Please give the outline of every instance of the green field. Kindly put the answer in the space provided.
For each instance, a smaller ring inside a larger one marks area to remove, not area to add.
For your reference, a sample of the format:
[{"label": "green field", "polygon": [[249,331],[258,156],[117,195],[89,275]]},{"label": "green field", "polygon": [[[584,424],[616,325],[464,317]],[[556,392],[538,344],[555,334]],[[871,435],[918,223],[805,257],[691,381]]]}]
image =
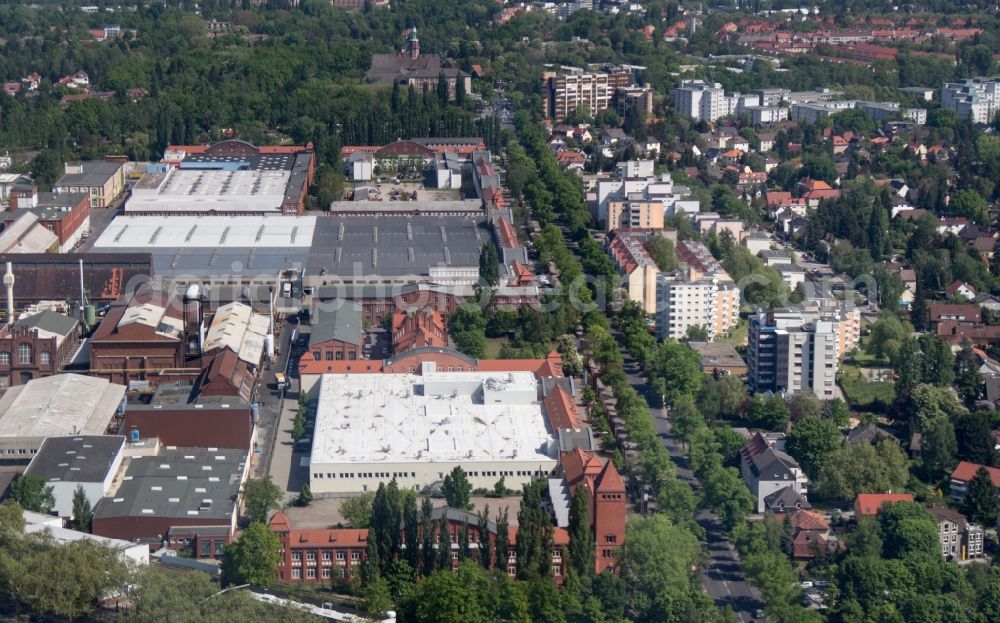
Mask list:
[{"label": "green field", "polygon": [[883,410],[895,400],[896,396],[894,384],[890,382],[872,382],[863,378],[858,365],[845,363],[841,367],[838,377],[838,383],[843,391],[847,402],[853,408],[860,408],[876,410]]}]

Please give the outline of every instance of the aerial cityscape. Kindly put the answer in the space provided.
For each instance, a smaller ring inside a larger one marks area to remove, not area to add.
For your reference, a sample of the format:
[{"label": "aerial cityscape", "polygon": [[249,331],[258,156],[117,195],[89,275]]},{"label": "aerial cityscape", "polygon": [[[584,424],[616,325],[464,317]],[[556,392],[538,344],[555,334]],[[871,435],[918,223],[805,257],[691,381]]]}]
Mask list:
[{"label": "aerial cityscape", "polygon": [[990,623],[1000,620],[1000,4],[742,1],[269,0],[152,2],[13,0],[0,4],[0,547],[0,621],[536,623]]}]

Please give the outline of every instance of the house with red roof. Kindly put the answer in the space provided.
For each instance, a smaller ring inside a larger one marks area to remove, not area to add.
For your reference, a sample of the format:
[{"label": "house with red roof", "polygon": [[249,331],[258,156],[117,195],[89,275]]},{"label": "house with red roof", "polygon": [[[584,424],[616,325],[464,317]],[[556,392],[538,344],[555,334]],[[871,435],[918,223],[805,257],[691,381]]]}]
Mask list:
[{"label": "house with red roof", "polygon": [[952,498],[960,501],[965,499],[968,484],[976,475],[980,468],[985,468],[996,490],[1000,495],[1000,468],[989,467],[966,461],[961,461],[953,471],[950,477],[950,494]]},{"label": "house with red roof", "polygon": [[875,517],[885,504],[907,501],[905,502],[914,502],[913,496],[908,493],[897,494],[889,493],[882,494],[872,493],[859,493],[854,503],[854,509],[856,517]]}]

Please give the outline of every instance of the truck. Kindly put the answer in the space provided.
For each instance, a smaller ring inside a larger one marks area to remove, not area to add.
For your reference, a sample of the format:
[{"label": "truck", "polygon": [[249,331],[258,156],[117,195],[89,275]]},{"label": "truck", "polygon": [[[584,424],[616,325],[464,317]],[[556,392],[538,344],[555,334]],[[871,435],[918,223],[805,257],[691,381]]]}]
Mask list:
[{"label": "truck", "polygon": [[278,392],[282,392],[287,386],[287,379],[284,373],[279,372],[275,374],[276,388]]}]

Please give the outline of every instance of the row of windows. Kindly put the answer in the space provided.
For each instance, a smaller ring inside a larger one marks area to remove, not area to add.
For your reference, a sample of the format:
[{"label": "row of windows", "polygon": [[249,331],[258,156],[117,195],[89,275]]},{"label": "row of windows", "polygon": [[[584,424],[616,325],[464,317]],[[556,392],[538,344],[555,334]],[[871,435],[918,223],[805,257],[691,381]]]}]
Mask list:
[{"label": "row of windows", "polygon": [[[17,351],[18,353],[18,362],[22,364],[32,364],[32,346],[26,342],[18,345]],[[51,353],[48,351],[41,351],[39,361],[41,365],[48,365],[51,361]],[[0,353],[0,365],[10,365],[11,361],[11,352],[4,351]]]},{"label": "row of windows", "polygon": [[[339,361],[344,360],[344,351],[325,351],[325,360],[330,361],[335,360]],[[347,353],[347,359],[352,361],[357,359],[357,354],[354,350]],[[313,359],[320,362],[322,354],[321,351],[313,351]]]},{"label": "row of windows", "polygon": [[375,473],[338,473],[313,473],[313,478],[318,479],[334,479],[339,478],[343,479],[358,478],[416,478],[416,472],[377,472]]},{"label": "row of windows", "polygon": [[[311,551],[306,553],[306,561],[315,561],[318,553]],[[341,561],[346,559],[346,553],[342,551],[336,551],[336,560]],[[301,561],[301,552],[292,552],[291,559],[294,562]],[[329,561],[332,559],[331,552],[326,551],[321,553],[322,559],[324,561]],[[351,561],[356,561],[360,560],[360,552],[356,551],[351,551]]]}]

